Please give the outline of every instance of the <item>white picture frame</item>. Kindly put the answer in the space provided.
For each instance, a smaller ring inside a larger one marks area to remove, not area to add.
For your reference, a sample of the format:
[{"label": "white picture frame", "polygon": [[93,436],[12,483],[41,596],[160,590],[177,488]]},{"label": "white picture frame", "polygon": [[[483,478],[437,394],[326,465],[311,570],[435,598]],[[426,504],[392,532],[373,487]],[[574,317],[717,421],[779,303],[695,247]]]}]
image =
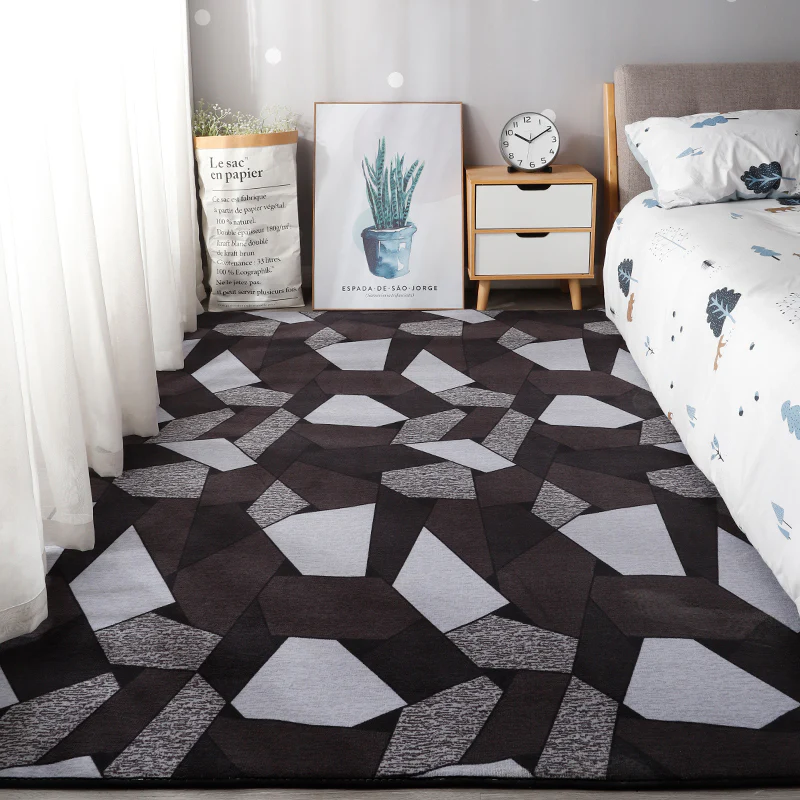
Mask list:
[{"label": "white picture frame", "polygon": [[462,103],[458,102],[387,102],[383,103],[315,102],[315,132],[312,253],[312,302],[315,310],[443,310],[464,309],[464,175]]}]

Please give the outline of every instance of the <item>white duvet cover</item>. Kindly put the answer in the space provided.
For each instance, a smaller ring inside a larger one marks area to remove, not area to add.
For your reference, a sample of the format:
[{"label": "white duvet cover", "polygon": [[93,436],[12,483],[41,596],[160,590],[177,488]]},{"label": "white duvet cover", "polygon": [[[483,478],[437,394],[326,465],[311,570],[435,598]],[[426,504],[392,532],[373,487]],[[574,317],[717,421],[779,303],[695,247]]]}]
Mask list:
[{"label": "white duvet cover", "polygon": [[652,191],[634,198],[619,215],[609,240],[604,271],[606,311],[623,336],[634,359],[663,410],[671,420],[694,462],[717,488],[735,520],[800,609],[800,206],[781,206],[776,200],[754,200],[665,210],[657,206]]}]

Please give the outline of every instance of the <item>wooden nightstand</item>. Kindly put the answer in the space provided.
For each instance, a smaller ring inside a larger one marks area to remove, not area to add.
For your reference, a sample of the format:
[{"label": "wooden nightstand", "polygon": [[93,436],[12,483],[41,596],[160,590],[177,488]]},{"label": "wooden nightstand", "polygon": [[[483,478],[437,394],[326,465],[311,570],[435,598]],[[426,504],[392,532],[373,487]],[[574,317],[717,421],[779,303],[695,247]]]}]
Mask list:
[{"label": "wooden nightstand", "polygon": [[551,173],[509,172],[505,166],[470,167],[466,169],[467,203],[468,268],[470,278],[479,281],[477,309],[485,311],[492,281],[530,279],[568,280],[573,310],[582,308],[580,279],[594,278],[594,262],[597,179],[582,167],[571,165],[555,165]]}]

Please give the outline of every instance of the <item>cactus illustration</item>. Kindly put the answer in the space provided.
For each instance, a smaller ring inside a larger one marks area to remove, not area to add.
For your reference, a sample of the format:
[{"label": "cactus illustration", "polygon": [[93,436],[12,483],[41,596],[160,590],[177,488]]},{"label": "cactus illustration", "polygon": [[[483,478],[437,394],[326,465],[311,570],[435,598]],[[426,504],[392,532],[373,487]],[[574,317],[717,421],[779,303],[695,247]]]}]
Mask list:
[{"label": "cactus illustration", "polygon": [[405,155],[396,154],[387,167],[386,160],[386,142],[384,136],[379,142],[375,163],[371,165],[366,155],[362,162],[362,170],[365,178],[367,195],[375,226],[378,230],[394,230],[402,228],[407,225],[412,197],[424,168],[425,164],[416,159],[406,171],[404,167]]}]

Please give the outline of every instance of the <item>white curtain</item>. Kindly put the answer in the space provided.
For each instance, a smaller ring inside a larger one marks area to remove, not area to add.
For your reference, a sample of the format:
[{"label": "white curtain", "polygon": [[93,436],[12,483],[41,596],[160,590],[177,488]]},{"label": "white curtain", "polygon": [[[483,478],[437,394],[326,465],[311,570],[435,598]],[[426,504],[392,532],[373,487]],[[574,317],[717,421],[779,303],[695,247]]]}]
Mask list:
[{"label": "white curtain", "polygon": [[90,549],[94,544],[89,468],[106,477],[122,472],[122,436],[157,433],[157,370],[182,368],[182,334],[195,329],[202,291],[194,183],[186,0],[39,0],[0,2],[0,252],[0,641],[31,631],[47,616],[44,547]]}]

